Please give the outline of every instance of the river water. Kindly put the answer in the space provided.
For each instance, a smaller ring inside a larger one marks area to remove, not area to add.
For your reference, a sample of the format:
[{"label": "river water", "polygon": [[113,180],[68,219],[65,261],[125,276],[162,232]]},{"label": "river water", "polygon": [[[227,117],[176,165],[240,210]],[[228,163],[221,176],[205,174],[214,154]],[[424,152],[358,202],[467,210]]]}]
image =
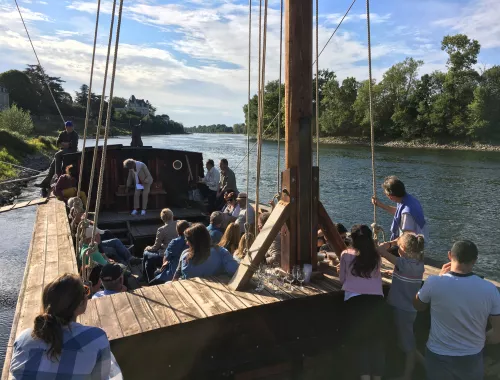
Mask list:
[{"label": "river water", "polygon": [[[380,185],[386,175],[398,175],[403,181],[408,191],[419,198],[423,206],[429,226],[430,240],[426,246],[426,256],[444,262],[448,251],[454,240],[465,238],[473,240],[479,247],[480,255],[475,272],[500,282],[500,240],[497,236],[500,230],[500,195],[500,152],[445,151],[417,149],[376,148],[377,187],[378,196],[385,200]],[[370,149],[366,147],[322,145],[320,149],[320,197],[333,220],[344,224],[347,228],[356,223],[372,224],[373,220],[373,208],[370,202],[372,190]],[[2,362],[24,269],[35,213],[35,208],[26,208],[0,215],[0,230],[4,238],[0,240],[0,362]],[[246,191],[247,184],[246,165],[246,138],[241,135],[194,134],[190,135],[151,136],[142,137],[144,144],[157,148],[187,150],[202,152],[204,159],[213,158],[217,165],[219,158],[227,158],[230,166],[235,172],[240,191]],[[260,199],[265,204],[277,192],[277,142],[264,142],[261,174]],[[249,196],[255,200],[256,155],[254,149],[250,155]],[[379,209],[378,222],[388,232],[392,218]],[[130,137],[111,138],[109,144],[129,144]],[[282,143],[280,168],[284,168],[284,147]],[[28,191],[28,196],[34,195]]]}]

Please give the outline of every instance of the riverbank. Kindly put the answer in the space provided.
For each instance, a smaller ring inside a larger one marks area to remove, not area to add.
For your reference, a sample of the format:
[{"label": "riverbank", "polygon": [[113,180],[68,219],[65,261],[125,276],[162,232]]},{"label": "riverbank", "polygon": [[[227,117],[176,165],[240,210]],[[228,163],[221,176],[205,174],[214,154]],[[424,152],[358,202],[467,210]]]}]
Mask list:
[{"label": "riverbank", "polygon": [[[432,141],[429,139],[417,139],[413,140],[399,140],[377,141],[375,142],[375,146],[380,147],[399,148],[424,149],[468,151],[483,151],[500,152],[500,144],[487,144],[476,142],[468,143],[461,141]],[[349,145],[370,146],[370,138],[340,137],[320,137],[320,144],[335,145]],[[275,141],[278,139],[271,137],[265,137],[265,141]],[[312,142],[316,142],[315,137]]]},{"label": "riverbank", "polygon": [[[10,179],[25,178],[31,177],[47,169],[50,164],[53,155],[56,150],[55,142],[55,138],[42,136],[36,137],[27,137],[8,131],[0,130],[0,181],[6,181]],[[27,185],[26,181],[17,183],[5,184],[0,186],[0,204],[7,204],[12,202],[16,197],[20,195],[22,190]],[[18,168],[23,167],[28,169]]]}]

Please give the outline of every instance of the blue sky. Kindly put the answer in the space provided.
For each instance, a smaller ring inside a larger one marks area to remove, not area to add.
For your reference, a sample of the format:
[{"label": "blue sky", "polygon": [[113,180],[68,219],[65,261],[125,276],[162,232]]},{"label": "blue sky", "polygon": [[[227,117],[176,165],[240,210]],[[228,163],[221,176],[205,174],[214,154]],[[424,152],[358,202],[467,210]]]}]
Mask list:
[{"label": "blue sky", "polygon": [[[248,2],[239,0],[137,0],[125,2],[115,90],[115,95],[127,98],[133,94],[137,97],[147,99],[158,108],[158,113],[166,113],[186,126],[217,123],[231,124],[243,121],[242,107],[247,97]],[[373,71],[379,81],[385,69],[409,56],[425,61],[420,74],[445,69],[446,56],[440,49],[440,41],[445,34],[465,33],[481,42],[482,48],[478,64],[479,69],[500,63],[500,0],[377,0],[371,2]],[[97,0],[18,0],[20,4],[42,64],[48,73],[66,80],[65,88],[73,95],[80,85],[89,81],[92,48]],[[364,0],[358,0],[347,19],[320,58],[320,68],[328,68],[335,71],[340,79],[353,75],[360,80],[367,78],[366,21]],[[21,69],[35,60],[12,0],[0,0],[0,70]],[[279,57],[279,0],[270,0],[266,79],[278,79]],[[320,0],[320,46],[324,45],[352,0]],[[112,1],[103,0],[98,42],[94,92],[101,94]],[[253,38],[252,87],[257,88],[257,39]],[[257,37],[257,19],[258,1],[254,0],[253,35]]]}]

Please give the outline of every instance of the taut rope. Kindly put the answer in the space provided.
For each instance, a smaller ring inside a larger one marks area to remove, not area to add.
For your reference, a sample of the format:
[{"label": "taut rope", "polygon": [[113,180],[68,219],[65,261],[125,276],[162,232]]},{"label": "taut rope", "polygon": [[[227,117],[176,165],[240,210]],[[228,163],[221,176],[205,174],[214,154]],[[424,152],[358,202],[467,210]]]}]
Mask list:
[{"label": "taut rope", "polygon": [[[246,129],[247,137],[247,152],[246,156],[247,160],[246,175],[246,179],[247,201],[248,202],[249,187],[250,169],[250,158],[249,154],[250,150],[250,127],[251,87],[251,59],[252,25],[252,0],[249,0],[249,11],[248,50],[248,96],[247,119],[247,125]],[[245,233],[250,230],[248,210],[246,214],[245,225]],[[246,239],[246,247],[247,253],[249,252],[248,239]]]},{"label": "taut rope", "polygon": [[[84,164],[85,157],[85,153],[87,134],[90,113],[91,103],[91,99],[95,58],[96,47],[98,31],[101,0],[98,0],[96,16],[96,20],[93,50],[91,65],[90,81],[89,86],[87,104],[85,123],[84,129],[83,140],[83,145],[82,149],[79,176],[78,184],[77,197],[80,198],[81,185],[82,181]],[[98,130],[96,135],[100,135],[100,130]]]},{"label": "taut rope", "polygon": [[35,56],[39,66],[42,73],[43,79],[46,84],[50,94],[53,100],[59,114],[62,120],[63,124],[65,123],[65,120],[62,114],[54,96],[49,83],[46,78],[46,75],[44,70],[39,59],[35,49],[23,17],[19,6],[17,0],[14,0],[18,11],[26,32],[28,38]]},{"label": "taut rope", "polygon": [[318,53],[319,45],[319,0],[316,0],[316,57],[315,61],[316,67],[316,115],[316,166],[319,167],[319,130],[320,132],[319,123],[320,108],[319,99],[319,51]]},{"label": "taut rope", "polygon": [[282,96],[281,88],[282,84],[282,57],[283,35],[283,0],[281,0],[280,5],[280,42],[279,77],[279,94],[278,109],[277,132],[277,194],[281,194],[281,176],[280,165],[281,153],[280,140],[281,118]]}]

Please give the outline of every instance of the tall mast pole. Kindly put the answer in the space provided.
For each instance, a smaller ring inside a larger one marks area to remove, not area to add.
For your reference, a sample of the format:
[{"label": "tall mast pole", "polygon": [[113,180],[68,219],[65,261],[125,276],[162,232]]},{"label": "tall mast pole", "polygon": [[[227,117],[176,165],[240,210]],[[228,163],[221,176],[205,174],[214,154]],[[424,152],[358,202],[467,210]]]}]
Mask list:
[{"label": "tall mast pole", "polygon": [[285,140],[286,168],[295,171],[291,181],[294,182],[297,196],[291,203],[290,220],[288,224],[289,234],[284,238],[288,240],[290,256],[283,264],[287,270],[296,263],[310,263],[313,244],[312,221],[312,189],[311,185],[313,181],[312,170],[312,111],[313,45],[313,0],[286,0],[285,15]]}]

